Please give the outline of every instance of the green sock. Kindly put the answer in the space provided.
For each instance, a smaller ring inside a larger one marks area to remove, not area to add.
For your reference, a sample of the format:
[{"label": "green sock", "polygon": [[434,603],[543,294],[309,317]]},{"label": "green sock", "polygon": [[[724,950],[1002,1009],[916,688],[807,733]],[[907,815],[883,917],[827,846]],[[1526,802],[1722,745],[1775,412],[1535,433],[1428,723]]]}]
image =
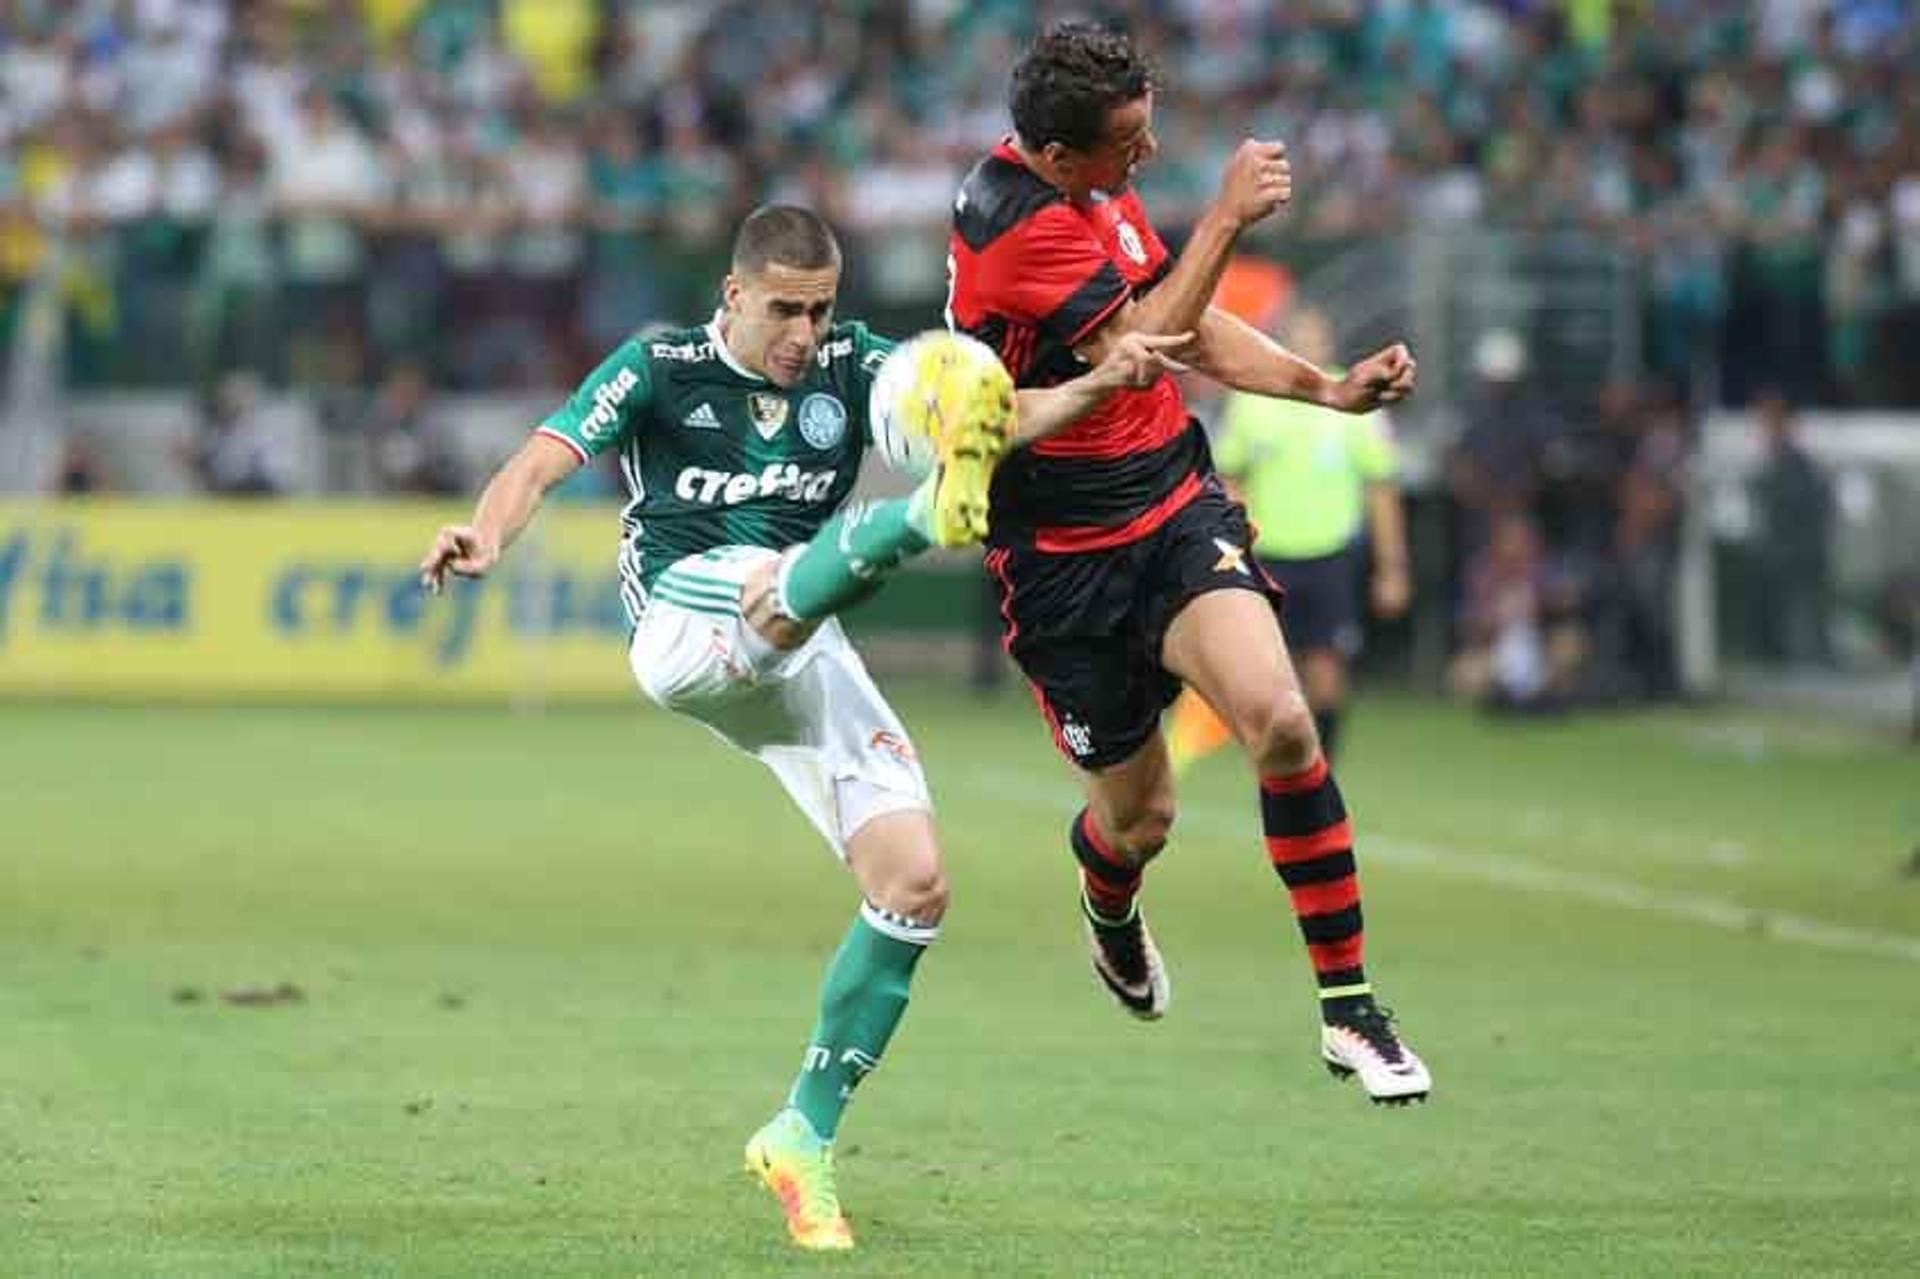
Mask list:
[{"label": "green sock", "polygon": [[832,1141],[842,1114],[856,1086],[876,1065],[906,1008],[913,969],[939,931],[864,904],[827,969],[821,992],[819,1018],[811,1036],[803,1067],[791,1090],[788,1105],[799,1110],[822,1140]]},{"label": "green sock", "polygon": [[784,614],[797,620],[808,621],[829,616],[870,596],[899,561],[923,553],[933,542],[926,530],[931,510],[931,481],[907,497],[866,503],[850,503],[834,514],[786,568],[781,589]]}]

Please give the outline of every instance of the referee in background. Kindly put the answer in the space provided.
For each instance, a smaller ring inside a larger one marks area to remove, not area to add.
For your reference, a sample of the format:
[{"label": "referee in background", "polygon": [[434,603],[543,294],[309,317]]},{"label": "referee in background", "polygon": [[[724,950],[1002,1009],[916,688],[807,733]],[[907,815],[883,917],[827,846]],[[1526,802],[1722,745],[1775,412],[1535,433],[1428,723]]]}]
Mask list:
[{"label": "referee in background", "polygon": [[[1377,617],[1392,618],[1406,613],[1411,593],[1405,525],[1391,431],[1384,411],[1354,416],[1305,403],[1234,392],[1225,401],[1222,427],[1214,446],[1215,463],[1247,508],[1256,532],[1253,551],[1266,571],[1285,588],[1283,628],[1328,760],[1335,755],[1349,683],[1349,666],[1361,643],[1361,581],[1371,547],[1370,603]],[[1173,707],[1169,746],[1176,774],[1227,742],[1229,731],[1190,688]],[[1324,369],[1334,357],[1332,328],[1322,312],[1301,307],[1286,326],[1285,346]]]}]

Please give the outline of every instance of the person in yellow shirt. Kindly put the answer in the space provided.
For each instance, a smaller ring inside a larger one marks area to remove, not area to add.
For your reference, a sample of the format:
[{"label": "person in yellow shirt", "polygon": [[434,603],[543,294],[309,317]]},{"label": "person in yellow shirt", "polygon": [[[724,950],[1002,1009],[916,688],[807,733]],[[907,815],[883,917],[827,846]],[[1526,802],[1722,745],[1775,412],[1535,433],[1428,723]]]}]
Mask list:
[{"label": "person in yellow shirt", "polygon": [[501,9],[501,31],[505,45],[525,62],[536,88],[546,102],[556,104],[576,103],[592,86],[591,56],[602,22],[600,7],[592,0],[506,0]]},{"label": "person in yellow shirt", "polygon": [[[1286,590],[1283,624],[1326,755],[1333,758],[1349,684],[1349,666],[1360,642],[1360,582],[1367,540],[1372,548],[1371,604],[1376,615],[1393,618],[1405,613],[1411,594],[1406,535],[1390,427],[1383,412],[1352,416],[1304,403],[1235,392],[1226,401],[1214,461],[1247,508],[1255,531],[1254,551],[1263,568]],[[1169,746],[1176,774],[1226,742],[1229,733],[1203,700],[1189,688],[1174,707]],[[1333,356],[1333,330],[1322,312],[1301,307],[1289,322],[1286,345],[1303,357],[1325,367]]]}]

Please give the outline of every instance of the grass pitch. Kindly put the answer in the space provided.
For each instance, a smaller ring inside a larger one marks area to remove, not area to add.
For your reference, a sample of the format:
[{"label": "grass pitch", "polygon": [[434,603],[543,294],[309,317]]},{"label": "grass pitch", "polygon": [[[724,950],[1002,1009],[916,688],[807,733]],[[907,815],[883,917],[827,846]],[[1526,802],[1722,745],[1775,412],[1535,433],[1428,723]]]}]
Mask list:
[{"label": "grass pitch", "polygon": [[810,1258],[788,1250],[773,1201],[737,1170],[741,1142],[781,1099],[810,1026],[815,983],[855,904],[850,882],[761,770],[685,723],[639,709],[523,717],[479,712],[0,708],[0,1276],[55,1277],[843,1275],[1911,1274],[1920,1271],[1920,881],[1902,869],[1920,842],[1920,760],[1899,750],[1787,725],[1669,715],[1509,726],[1417,702],[1365,701],[1341,778],[1357,820],[1374,977],[1438,1079],[1431,1106],[1378,1112],[1318,1067],[1306,962],[1255,832],[1250,785],[1229,757],[1201,766],[1147,899],[1176,984],[1171,1016],[1149,1027],[1118,1014],[1086,971],[1063,838],[1074,790],[1021,692],[985,703],[909,686],[896,699],[930,764],[956,893],[946,935],[919,971],[913,1011],[842,1129],[841,1186],[862,1243],[851,1258]]}]

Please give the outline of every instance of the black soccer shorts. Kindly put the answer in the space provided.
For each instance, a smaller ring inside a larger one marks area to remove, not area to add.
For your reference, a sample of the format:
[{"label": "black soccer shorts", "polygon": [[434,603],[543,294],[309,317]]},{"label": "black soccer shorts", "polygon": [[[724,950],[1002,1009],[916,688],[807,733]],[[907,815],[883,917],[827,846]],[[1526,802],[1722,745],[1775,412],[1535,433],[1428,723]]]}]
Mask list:
[{"label": "black soccer shorts", "polygon": [[1156,730],[1160,714],[1180,692],[1181,681],[1161,666],[1161,644],[1172,619],[1194,597],[1214,589],[1249,589],[1265,594],[1278,614],[1284,594],[1251,554],[1251,532],[1244,509],[1211,477],[1202,492],[1151,535],[1120,547],[1077,553],[1043,553],[1028,547],[999,547],[987,557],[997,585],[1006,646],[1029,680],[1061,752],[1082,769],[1100,769],[1129,759]]},{"label": "black soccer shorts", "polygon": [[1266,572],[1286,591],[1286,640],[1293,653],[1329,648],[1350,659],[1359,652],[1362,630],[1362,579],[1363,553],[1357,542],[1329,555],[1310,558],[1288,559],[1261,557]]}]

